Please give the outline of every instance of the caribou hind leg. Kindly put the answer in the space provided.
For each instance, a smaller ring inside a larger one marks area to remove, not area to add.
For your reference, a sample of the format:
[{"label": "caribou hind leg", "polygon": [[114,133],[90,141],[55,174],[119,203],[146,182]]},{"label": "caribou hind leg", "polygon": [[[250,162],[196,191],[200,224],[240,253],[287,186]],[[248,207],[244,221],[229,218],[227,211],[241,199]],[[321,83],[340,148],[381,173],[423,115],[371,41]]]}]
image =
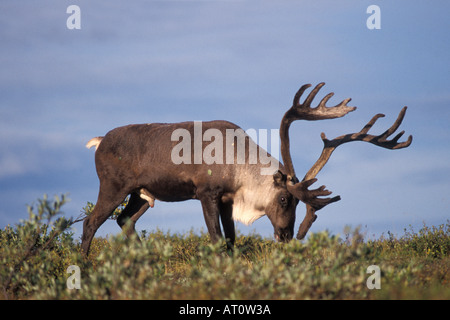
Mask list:
[{"label": "caribou hind leg", "polygon": [[113,212],[123,201],[128,194],[128,192],[122,191],[117,189],[115,184],[101,181],[100,185],[100,189],[97,202],[92,213],[84,220],[83,229],[81,249],[82,249],[84,256],[88,256],[90,245],[95,234],[99,227],[111,216]]},{"label": "caribou hind leg", "polygon": [[[150,207],[150,203],[146,200],[141,198],[141,196],[136,193],[132,193],[129,200],[127,205],[117,219],[117,222],[127,236],[130,237],[134,234],[138,235],[135,229],[135,225],[137,221],[146,211]],[[136,238],[139,240],[139,237]]]}]

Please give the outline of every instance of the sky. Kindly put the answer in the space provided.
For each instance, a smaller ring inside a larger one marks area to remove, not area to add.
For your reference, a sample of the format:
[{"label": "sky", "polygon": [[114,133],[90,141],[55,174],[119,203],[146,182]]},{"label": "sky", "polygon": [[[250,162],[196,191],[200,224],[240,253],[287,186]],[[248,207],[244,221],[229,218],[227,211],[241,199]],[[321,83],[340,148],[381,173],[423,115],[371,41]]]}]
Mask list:
[{"label": "sky", "polygon": [[[369,239],[390,232],[402,236],[404,228],[417,231],[425,224],[429,226],[448,223],[450,209],[450,128],[450,19],[450,3],[444,0],[424,1],[345,0],[337,1],[298,0],[286,1],[242,0],[203,1],[33,0],[2,0],[0,4],[0,177],[0,228],[15,224],[28,217],[26,206],[32,205],[46,193],[51,197],[67,193],[72,201],[62,208],[66,217],[77,217],[88,201],[96,203],[99,184],[94,165],[94,151],[84,147],[91,137],[104,135],[114,127],[135,123],[170,122],[223,119],[236,123],[244,129],[278,129],[281,118],[301,84],[326,82],[316,99],[316,103],[330,91],[336,94],[327,104],[333,106],[349,96],[357,110],[340,119],[310,122],[298,121],[291,125],[291,151],[297,175],[302,177],[319,156],[323,145],[319,135],[322,131],[330,138],[358,131],[378,112],[387,116],[379,120],[372,132],[379,135],[392,124],[403,106],[409,106],[401,129],[415,138],[408,149],[391,151],[366,143],[356,142],[340,146],[316,178],[343,199],[321,210],[310,232],[328,230],[334,234],[343,234],[345,226],[360,227]],[[137,223],[137,230],[181,232],[207,230],[198,200],[176,203],[157,202]],[[247,227],[237,222],[239,232],[272,237],[273,227],[266,216]],[[71,15],[66,11],[71,4],[80,7],[80,29],[68,29],[67,22]],[[379,7],[380,29],[369,29],[366,23],[373,13],[367,10],[372,4]],[[116,234],[121,231],[114,221],[108,221],[98,230],[98,235]],[[304,216],[305,207],[300,203],[297,209],[296,231]],[[82,227],[81,223],[73,225],[75,234],[80,236]]]}]

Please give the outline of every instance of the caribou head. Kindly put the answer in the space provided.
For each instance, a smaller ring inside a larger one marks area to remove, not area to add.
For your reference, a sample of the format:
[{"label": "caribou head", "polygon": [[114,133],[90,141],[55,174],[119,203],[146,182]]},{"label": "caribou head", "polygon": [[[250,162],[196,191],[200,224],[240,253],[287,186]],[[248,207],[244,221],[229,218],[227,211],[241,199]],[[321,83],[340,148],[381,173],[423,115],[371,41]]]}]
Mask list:
[{"label": "caribou head", "polygon": [[[332,194],[322,186],[312,191],[307,188],[317,181],[316,176],[325,165],[333,152],[339,145],[354,141],[365,141],[384,148],[394,150],[408,147],[412,141],[412,135],[405,142],[397,142],[405,134],[403,130],[392,139],[388,139],[399,127],[404,117],[407,107],[401,110],[397,119],[391,127],[383,133],[376,136],[367,133],[379,118],[384,117],[384,114],[377,114],[358,132],[343,135],[329,141],[324,133],[320,134],[324,144],[323,151],[316,162],[306,174],[301,181],[296,176],[290,152],[289,129],[292,122],[296,120],[319,120],[340,118],[357,108],[346,105],[352,100],[349,98],[332,107],[327,107],[326,103],[335,93],[328,93],[320,102],[317,107],[311,107],[312,102],[319,91],[325,84],[320,82],[309,94],[302,104],[300,100],[304,92],[312,85],[308,84],[302,86],[295,95],[292,106],[283,116],[280,127],[281,153],[284,165],[284,173],[278,172],[274,175],[274,180],[283,181],[287,192],[296,199],[306,204],[306,214],[298,229],[297,239],[303,239],[317,217],[316,212],[329,204],[340,200],[340,196],[329,198],[319,198]],[[293,236],[293,223],[292,221],[282,237],[277,237],[283,240],[290,240]],[[293,201],[293,212],[299,201]]]}]

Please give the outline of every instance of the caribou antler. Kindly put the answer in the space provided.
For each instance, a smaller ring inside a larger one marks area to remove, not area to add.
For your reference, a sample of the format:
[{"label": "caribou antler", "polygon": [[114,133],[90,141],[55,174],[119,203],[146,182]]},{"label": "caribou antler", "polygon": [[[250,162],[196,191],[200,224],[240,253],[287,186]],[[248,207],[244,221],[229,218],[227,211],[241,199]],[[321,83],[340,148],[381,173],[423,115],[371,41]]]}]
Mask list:
[{"label": "caribou antler", "polygon": [[305,203],[309,205],[317,211],[329,204],[340,200],[340,196],[336,196],[332,198],[317,198],[320,196],[326,196],[331,194],[332,192],[325,189],[325,186],[322,186],[317,189],[313,190],[306,189],[318,180],[314,178],[312,179],[306,180],[296,183],[292,178],[286,185],[288,191],[294,196],[298,199]]},{"label": "caribou antler", "polygon": [[326,103],[335,93],[329,93],[323,98],[317,107],[311,109],[311,103],[319,91],[326,84],[321,82],[310,93],[303,103],[300,103],[300,99],[306,89],[310,87],[310,84],[303,85],[298,91],[294,98],[292,107],[286,112],[282,119],[280,127],[281,147],[281,153],[287,176],[287,188],[290,193],[298,199],[314,208],[314,210],[318,210],[331,203],[340,200],[339,196],[331,198],[317,198],[331,194],[324,186],[314,190],[306,189],[314,183],[317,179],[304,179],[301,183],[297,179],[290,154],[289,137],[289,128],[291,123],[296,120],[319,120],[339,118],[356,109],[356,107],[351,107],[346,105],[352,100],[349,98],[344,100],[334,107],[326,107]]},{"label": "caribou antler", "polygon": [[405,106],[400,112],[397,119],[391,127],[379,136],[367,134],[378,119],[384,117],[384,114],[377,114],[364,126],[362,130],[356,133],[343,135],[332,140],[328,140],[325,134],[321,132],[321,137],[324,143],[324,148],[320,157],[304,177],[304,180],[308,180],[313,179],[328,161],[332,153],[339,145],[353,141],[365,141],[384,148],[394,150],[408,147],[412,141],[412,136],[410,135],[406,141],[399,143],[398,141],[406,131],[402,131],[391,140],[387,140],[398,128],[401,124],[406,113],[407,107]]},{"label": "caribou antler", "polygon": [[[397,119],[391,127],[383,133],[377,136],[368,134],[368,132],[379,118],[384,117],[384,114],[377,114],[364,126],[362,130],[356,133],[343,135],[329,141],[324,133],[320,134],[324,143],[324,147],[321,155],[302,180],[309,181],[315,177],[328,161],[334,150],[340,145],[348,142],[357,141],[363,141],[371,143],[384,148],[394,150],[408,147],[412,142],[412,135],[410,135],[406,141],[398,143],[398,141],[402,136],[406,132],[402,131],[396,135],[393,139],[389,140],[388,139],[398,128],[401,124],[406,113],[407,107],[405,106],[400,112]],[[299,228],[297,235],[297,239],[303,239],[314,221],[315,221],[317,217],[315,213],[318,209],[307,203],[307,212],[305,217]]]},{"label": "caribou antler", "polygon": [[294,98],[292,107],[286,112],[282,119],[280,127],[281,149],[281,153],[284,165],[288,175],[295,178],[295,172],[290,154],[289,129],[291,123],[296,120],[319,120],[339,118],[356,109],[356,107],[350,107],[346,104],[352,100],[349,98],[344,100],[334,107],[327,107],[325,105],[334,94],[335,93],[329,93],[324,97],[316,108],[311,108],[311,103],[320,89],[326,84],[322,82],[317,85],[310,93],[303,103],[304,104],[300,104],[300,99],[305,90],[312,86],[309,84],[303,85],[296,94]]},{"label": "caribou antler", "polygon": [[385,116],[382,114],[377,114],[366,124],[362,130],[356,133],[344,135],[331,140],[327,139],[324,133],[320,134],[324,143],[324,148],[320,157],[307,173],[301,182],[296,178],[290,152],[289,131],[290,124],[296,120],[317,120],[332,119],[342,117],[357,108],[346,105],[352,100],[349,98],[344,100],[334,107],[326,107],[326,103],[335,94],[329,93],[323,98],[317,107],[311,109],[311,104],[318,92],[326,83],[321,82],[310,93],[303,103],[300,103],[300,99],[303,94],[311,85],[309,84],[303,85],[296,94],[293,101],[293,105],[285,114],[282,119],[280,127],[281,149],[281,154],[286,172],[288,176],[287,188],[290,193],[298,199],[306,204],[307,209],[305,217],[298,230],[297,239],[303,239],[314,221],[317,219],[315,212],[329,204],[340,200],[339,195],[332,198],[318,198],[318,197],[330,195],[331,191],[325,190],[325,185],[315,190],[307,190],[316,181],[315,177],[328,161],[332,153],[339,145],[353,141],[365,141],[387,149],[399,149],[407,147],[412,143],[412,135],[404,142],[399,143],[398,141],[404,133],[403,131],[396,135],[393,139],[387,140],[399,127],[404,117],[406,110],[406,106],[402,109],[397,119],[391,127],[380,135],[376,136],[368,134],[368,132],[378,119]]}]

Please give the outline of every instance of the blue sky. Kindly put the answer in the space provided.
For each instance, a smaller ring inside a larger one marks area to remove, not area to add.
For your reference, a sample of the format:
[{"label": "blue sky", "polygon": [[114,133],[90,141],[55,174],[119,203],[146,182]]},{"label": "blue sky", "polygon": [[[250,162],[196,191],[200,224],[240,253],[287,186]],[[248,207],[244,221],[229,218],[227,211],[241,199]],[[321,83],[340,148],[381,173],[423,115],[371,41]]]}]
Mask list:
[{"label": "blue sky", "polygon": [[[317,178],[343,200],[322,210],[310,231],[329,230],[335,234],[342,233],[345,225],[360,226],[369,237],[390,231],[401,235],[410,224],[417,230],[424,224],[436,226],[449,220],[450,161],[450,79],[450,29],[448,1],[392,1],[252,1],[101,1],[95,0],[47,1],[5,0],[0,3],[0,139],[2,146],[0,157],[0,228],[27,218],[26,205],[47,194],[69,193],[71,201],[65,208],[65,215],[76,217],[87,201],[96,202],[98,183],[94,165],[94,152],[83,147],[91,137],[103,135],[114,127],[132,123],[165,122],[223,119],[231,121],[246,129],[277,129],[283,113],[291,106],[293,95],[303,83],[327,82],[317,99],[332,91],[334,95],[329,106],[349,97],[357,110],[341,119],[315,122],[295,122],[291,129],[291,151],[298,176],[302,176],[320,155],[322,144],[319,133],[325,132],[329,138],[357,131],[376,113],[385,113],[387,117],[379,120],[373,132],[380,133],[390,126],[403,106],[409,107],[401,129],[414,136],[413,144],[407,149],[392,151],[359,142],[340,146]],[[177,203],[158,203],[138,221],[137,229],[173,231],[206,230],[199,201],[192,201]],[[268,219],[263,217],[251,226],[236,225],[241,232],[254,231],[264,236],[272,236],[273,229]],[[381,8],[381,30],[370,30],[366,27],[367,7],[374,4]],[[73,3],[81,8],[81,30],[68,30],[66,8]],[[114,234],[121,231],[112,220],[99,229],[99,234]],[[305,213],[301,203],[297,209],[296,230]],[[79,223],[75,228],[78,235],[82,230]]]}]

